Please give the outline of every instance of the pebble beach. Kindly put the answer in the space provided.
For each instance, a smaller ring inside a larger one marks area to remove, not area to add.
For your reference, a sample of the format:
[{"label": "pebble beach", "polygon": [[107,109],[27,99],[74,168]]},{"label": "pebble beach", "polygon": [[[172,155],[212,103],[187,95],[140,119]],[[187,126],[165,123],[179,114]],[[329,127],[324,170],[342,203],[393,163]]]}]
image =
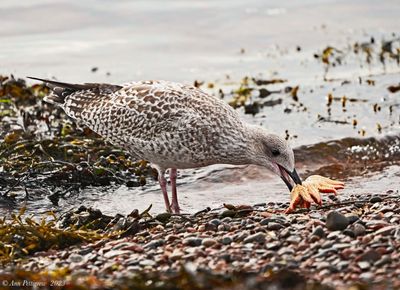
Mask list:
[{"label": "pebble beach", "polygon": [[[3,0],[0,33],[0,227],[0,289],[129,290],[273,290],[306,289],[373,290],[400,289],[400,21],[400,3],[389,0],[376,1],[368,0],[341,1],[337,0],[281,1],[263,0],[177,1],[98,1],[19,1]],[[157,171],[148,160],[138,160],[124,148],[116,147],[81,123],[67,116],[63,110],[45,102],[51,90],[44,83],[30,80],[27,76],[71,83],[105,83],[117,85],[140,80],[167,80],[194,86],[230,105],[246,123],[257,125],[286,139],[294,151],[296,169],[302,180],[317,174],[346,184],[337,195],[322,193],[322,204],[287,212],[291,195],[279,177],[261,166],[216,164],[204,167],[178,170],[178,191],[182,214],[165,213]]]},{"label": "pebble beach", "polygon": [[[279,203],[235,206],[226,204],[224,208],[211,210],[207,209],[192,215],[171,215],[166,213],[141,218],[134,223],[132,217],[115,216],[113,229],[123,227],[132,229],[123,237],[116,237],[70,247],[65,250],[38,252],[17,266],[18,270],[9,265],[0,272],[0,280],[5,279],[14,271],[26,271],[42,274],[41,279],[47,275],[60,280],[67,289],[77,289],[80,284],[101,289],[396,289],[400,288],[400,200],[398,191],[390,191],[377,195],[352,196],[345,199],[324,202],[324,207],[298,211],[287,215],[282,212],[289,204]],[[83,220],[95,212],[98,218],[105,218],[97,211],[83,207],[64,216],[64,220]],[[189,286],[185,278],[191,281]]]}]

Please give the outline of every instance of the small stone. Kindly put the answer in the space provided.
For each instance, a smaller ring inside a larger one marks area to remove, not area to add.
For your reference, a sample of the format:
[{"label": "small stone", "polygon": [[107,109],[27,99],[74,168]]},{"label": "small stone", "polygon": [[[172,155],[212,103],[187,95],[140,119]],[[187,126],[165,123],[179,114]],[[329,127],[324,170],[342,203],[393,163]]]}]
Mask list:
[{"label": "small stone", "polygon": [[379,196],[374,196],[370,198],[369,202],[374,203],[381,202],[384,200]]},{"label": "small stone", "polygon": [[219,226],[212,223],[209,222],[205,224],[205,231],[217,231],[217,227]]},{"label": "small stone", "polygon": [[329,262],[323,261],[315,264],[317,270],[320,270],[330,268],[330,264],[331,265]]},{"label": "small stone", "polygon": [[358,265],[360,269],[364,270],[369,269],[371,265],[370,264],[369,262],[365,261],[361,261],[356,264]]},{"label": "small stone", "polygon": [[266,246],[267,249],[270,250],[276,250],[280,248],[280,243],[276,242],[270,242],[272,243],[267,243]]},{"label": "small stone", "polygon": [[228,245],[232,243],[233,241],[231,237],[227,236],[223,237],[220,241],[223,245]]},{"label": "small stone", "polygon": [[266,235],[265,234],[260,232],[261,233],[258,233],[251,235],[244,239],[244,243],[251,243],[255,242],[260,243],[265,243],[266,237]]},{"label": "small stone", "polygon": [[226,210],[224,211],[219,215],[223,218],[227,217],[231,217],[231,218],[236,216],[237,212],[233,210]]},{"label": "small stone", "polygon": [[366,223],[366,227],[373,230],[379,230],[387,227],[391,227],[394,225],[391,225],[385,221],[381,220],[371,220]]},{"label": "small stone", "polygon": [[279,235],[281,238],[285,238],[289,237],[291,232],[289,228],[286,228],[282,230],[279,234]]},{"label": "small stone", "polygon": [[374,274],[370,272],[364,272],[366,273],[361,273],[359,277],[360,277],[361,281],[362,280],[370,281],[373,280],[374,276]]},{"label": "small stone", "polygon": [[333,231],[342,230],[346,229],[349,223],[347,217],[340,213],[336,211],[331,211],[327,216],[326,222],[326,226],[329,230]]},{"label": "small stone", "polygon": [[386,256],[382,256],[380,260],[376,261],[374,264],[374,266],[378,267],[382,267],[382,266],[391,262],[391,259],[389,255],[384,255]]},{"label": "small stone", "polygon": [[321,238],[323,238],[325,235],[324,228],[323,230],[322,226],[317,226],[314,230],[312,234]]},{"label": "small stone", "polygon": [[352,238],[354,238],[356,236],[353,230],[349,229],[345,229],[343,232],[343,234]]},{"label": "small stone", "polygon": [[202,239],[200,238],[191,237],[187,238],[183,240],[183,244],[191,247],[196,247],[201,245],[202,243]]},{"label": "small stone", "polygon": [[311,235],[310,239],[309,237],[309,242],[312,243],[313,243],[321,239],[321,237],[315,235]]},{"label": "small stone", "polygon": [[139,265],[140,265],[144,267],[149,266],[151,267],[156,265],[156,262],[152,260],[148,259],[143,259],[145,260],[141,260],[139,263]]},{"label": "small stone", "polygon": [[119,256],[125,255],[129,255],[133,252],[126,250],[111,250],[107,252],[104,255],[105,258],[109,259]]},{"label": "small stone", "polygon": [[399,227],[396,225],[390,225],[392,226],[388,226],[381,228],[374,233],[377,235],[387,236],[390,235],[392,231],[395,232],[393,231]]},{"label": "small stone", "polygon": [[216,226],[220,225],[221,224],[221,220],[217,219],[213,219],[209,221],[209,223],[214,224]]},{"label": "small stone", "polygon": [[222,219],[221,222],[226,223],[230,223],[232,220],[232,218],[228,217],[226,217]]},{"label": "small stone", "polygon": [[218,224],[217,230],[220,231],[225,231],[229,230],[230,227],[226,224],[220,224],[219,226]]},{"label": "small stone", "polygon": [[202,245],[206,247],[210,247],[216,244],[218,242],[214,239],[210,238],[205,238],[204,240],[203,238]]},{"label": "small stone", "polygon": [[270,230],[278,230],[284,227],[282,224],[275,222],[269,222],[267,226],[267,229]]},{"label": "small stone", "polygon": [[287,242],[295,244],[297,244],[303,239],[299,236],[295,235],[293,235],[289,236],[286,240]]},{"label": "small stone", "polygon": [[338,244],[334,244],[332,247],[332,248],[337,250],[341,250],[351,247],[351,244],[347,243],[337,243]]},{"label": "small stone", "polygon": [[350,262],[348,261],[341,261],[336,265],[339,270],[343,270],[347,268],[349,266]]},{"label": "small stone", "polygon": [[366,230],[366,228],[362,225],[358,223],[355,223],[353,227],[353,231],[356,237],[359,236],[361,236],[365,234]]},{"label": "small stone", "polygon": [[347,218],[349,222],[349,224],[352,224],[358,220],[359,220],[359,216],[355,214],[349,214],[351,215],[346,215]]},{"label": "small stone", "polygon": [[169,257],[169,259],[173,261],[177,261],[181,259],[183,255],[183,253],[179,251],[174,251]]},{"label": "small stone", "polygon": [[284,247],[280,249],[277,253],[279,256],[286,255],[293,255],[295,252],[293,248],[288,247]]},{"label": "small stone", "polygon": [[156,239],[158,240],[154,240],[147,243],[144,247],[144,248],[155,249],[163,245],[164,245],[164,240],[160,239]]},{"label": "small stone", "polygon": [[375,250],[369,250],[367,251],[356,258],[356,260],[360,261],[364,261],[373,262],[371,263],[378,261],[381,257],[381,255]]},{"label": "small stone", "polygon": [[68,257],[68,261],[72,263],[79,263],[83,261],[83,256],[78,254],[72,254]]}]

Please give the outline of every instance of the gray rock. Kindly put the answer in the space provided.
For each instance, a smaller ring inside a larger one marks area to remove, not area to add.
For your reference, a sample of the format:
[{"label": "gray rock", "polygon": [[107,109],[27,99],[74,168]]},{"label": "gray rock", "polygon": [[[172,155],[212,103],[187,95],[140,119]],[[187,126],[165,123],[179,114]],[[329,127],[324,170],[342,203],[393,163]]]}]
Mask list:
[{"label": "gray rock", "polygon": [[331,231],[343,230],[346,229],[349,224],[349,221],[346,216],[336,211],[331,211],[327,216],[326,223],[326,227]]},{"label": "gray rock", "polygon": [[382,256],[380,260],[376,261],[374,264],[374,266],[378,267],[382,267],[382,266],[387,264],[391,262],[392,260],[389,255],[385,255],[383,256]]},{"label": "gray rock", "polygon": [[365,270],[370,268],[371,266],[369,262],[365,261],[361,261],[356,264],[358,265],[360,269]]},{"label": "gray rock", "polygon": [[320,270],[330,268],[330,263],[325,261],[320,262],[315,264],[317,270]]},{"label": "gray rock", "polygon": [[350,262],[348,261],[341,261],[336,265],[339,270],[343,270],[347,268],[349,266]]},{"label": "gray rock", "polygon": [[83,261],[84,260],[82,255],[76,254],[75,253],[71,254],[68,258],[68,261],[72,263],[79,263]]},{"label": "gray rock", "polygon": [[353,231],[356,237],[359,236],[361,236],[365,234],[366,230],[366,228],[362,225],[358,223],[355,223],[353,227]]},{"label": "gray rock", "polygon": [[282,230],[279,234],[279,235],[281,238],[285,238],[289,237],[291,232],[289,228],[286,228]]},{"label": "gray rock", "polygon": [[381,202],[384,200],[379,196],[374,196],[370,198],[369,202],[374,203]]},{"label": "gray rock", "polygon": [[231,244],[233,240],[232,239],[231,237],[227,236],[223,237],[220,241],[223,245],[227,245]]},{"label": "gray rock", "polygon": [[278,230],[284,227],[282,224],[275,222],[269,222],[267,226],[267,229],[270,230]]},{"label": "gray rock", "polygon": [[322,226],[317,226],[314,230],[312,234],[321,238],[323,238],[325,235],[324,228],[323,230]]},{"label": "gray rock", "polygon": [[285,255],[293,255],[295,252],[293,248],[288,247],[284,247],[280,249],[277,254],[280,256]]},{"label": "gray rock", "polygon": [[244,243],[255,243],[253,242],[261,243],[265,243],[266,237],[266,235],[265,234],[260,232],[261,233],[258,233],[251,235],[244,239]]},{"label": "gray rock", "polygon": [[232,220],[232,218],[228,217],[226,217],[222,219],[221,222],[228,223],[230,223]]},{"label": "gray rock", "polygon": [[119,256],[124,255],[128,255],[132,253],[131,251],[125,250],[111,250],[107,252],[104,255],[105,258],[109,259]]},{"label": "gray rock", "polygon": [[355,214],[350,214],[345,216],[347,217],[347,218],[350,224],[352,224],[358,220],[359,220],[359,216]]},{"label": "gray rock", "polygon": [[280,244],[279,242],[270,242],[272,243],[267,243],[266,246],[267,249],[270,250],[275,250],[279,249],[281,245]]},{"label": "gray rock", "polygon": [[158,240],[154,240],[147,243],[144,247],[145,248],[151,249],[155,249],[163,245],[164,245],[165,241],[162,239],[156,239]]},{"label": "gray rock", "polygon": [[321,248],[324,249],[331,248],[335,243],[336,242],[332,241],[329,240],[321,244]]},{"label": "gray rock", "polygon": [[360,277],[361,281],[362,280],[370,281],[373,280],[374,276],[374,274],[370,272],[364,272],[366,273],[361,273],[359,277]]},{"label": "gray rock", "polygon": [[208,222],[205,224],[205,230],[208,231],[217,231],[217,227],[219,226],[212,223]]},{"label": "gray rock", "polygon": [[287,242],[295,244],[300,243],[302,239],[300,236],[294,235],[289,236],[286,240]]},{"label": "gray rock", "polygon": [[334,249],[339,250],[343,250],[343,249],[351,247],[351,244],[347,243],[339,243],[335,244],[331,247]]},{"label": "gray rock", "polygon": [[145,260],[141,260],[139,263],[139,265],[144,267],[147,266],[155,266],[156,264],[156,262],[152,260],[148,259],[143,259]]},{"label": "gray rock", "polygon": [[213,219],[209,221],[209,223],[214,224],[216,226],[220,225],[221,224],[221,220],[217,219]]},{"label": "gray rock", "polygon": [[342,231],[333,231],[329,233],[328,234],[326,238],[329,240],[336,240],[340,238],[341,232]]},{"label": "gray rock", "polygon": [[353,230],[352,229],[348,229],[348,228],[344,230],[343,233],[343,234],[352,238],[354,238],[356,236]]}]

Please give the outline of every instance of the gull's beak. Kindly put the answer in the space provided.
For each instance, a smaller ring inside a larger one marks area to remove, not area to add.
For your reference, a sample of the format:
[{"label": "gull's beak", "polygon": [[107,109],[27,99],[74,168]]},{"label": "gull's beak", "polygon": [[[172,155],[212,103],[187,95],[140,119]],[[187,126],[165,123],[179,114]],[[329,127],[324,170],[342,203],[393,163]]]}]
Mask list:
[{"label": "gull's beak", "polygon": [[291,172],[286,169],[278,164],[278,166],[280,170],[281,175],[280,175],[282,179],[285,183],[290,191],[292,190],[294,185],[297,184],[302,184],[302,182],[295,168],[292,172]]}]

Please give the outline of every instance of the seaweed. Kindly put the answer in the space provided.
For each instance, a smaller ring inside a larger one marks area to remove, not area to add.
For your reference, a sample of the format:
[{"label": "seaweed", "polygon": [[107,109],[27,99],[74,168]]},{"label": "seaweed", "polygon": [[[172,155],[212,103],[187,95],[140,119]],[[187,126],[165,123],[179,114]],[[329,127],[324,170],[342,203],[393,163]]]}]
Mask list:
[{"label": "seaweed", "polygon": [[12,214],[8,221],[5,216],[0,221],[0,264],[6,264],[10,262],[16,263],[21,259],[36,252],[52,249],[62,249],[75,244],[79,243],[100,240],[107,236],[95,230],[90,230],[79,227],[71,227],[67,229],[56,228],[57,218],[54,213],[49,212],[38,220],[35,220],[34,216],[24,216],[25,208],[22,208],[18,214]]},{"label": "seaweed", "polygon": [[42,85],[37,85],[28,86],[24,80],[0,76],[0,107],[1,111],[0,120],[0,156],[2,180],[8,180],[3,184],[4,196],[15,182],[22,179],[21,186],[40,186],[44,185],[68,188],[72,184],[77,184],[81,187],[92,185],[97,186],[108,185],[112,183],[130,186],[141,186],[145,184],[148,177],[152,177],[154,173],[147,162],[132,160],[129,154],[107,143],[98,135],[86,127],[81,127],[66,115],[61,109],[45,103],[41,100],[50,92],[48,88]]}]

